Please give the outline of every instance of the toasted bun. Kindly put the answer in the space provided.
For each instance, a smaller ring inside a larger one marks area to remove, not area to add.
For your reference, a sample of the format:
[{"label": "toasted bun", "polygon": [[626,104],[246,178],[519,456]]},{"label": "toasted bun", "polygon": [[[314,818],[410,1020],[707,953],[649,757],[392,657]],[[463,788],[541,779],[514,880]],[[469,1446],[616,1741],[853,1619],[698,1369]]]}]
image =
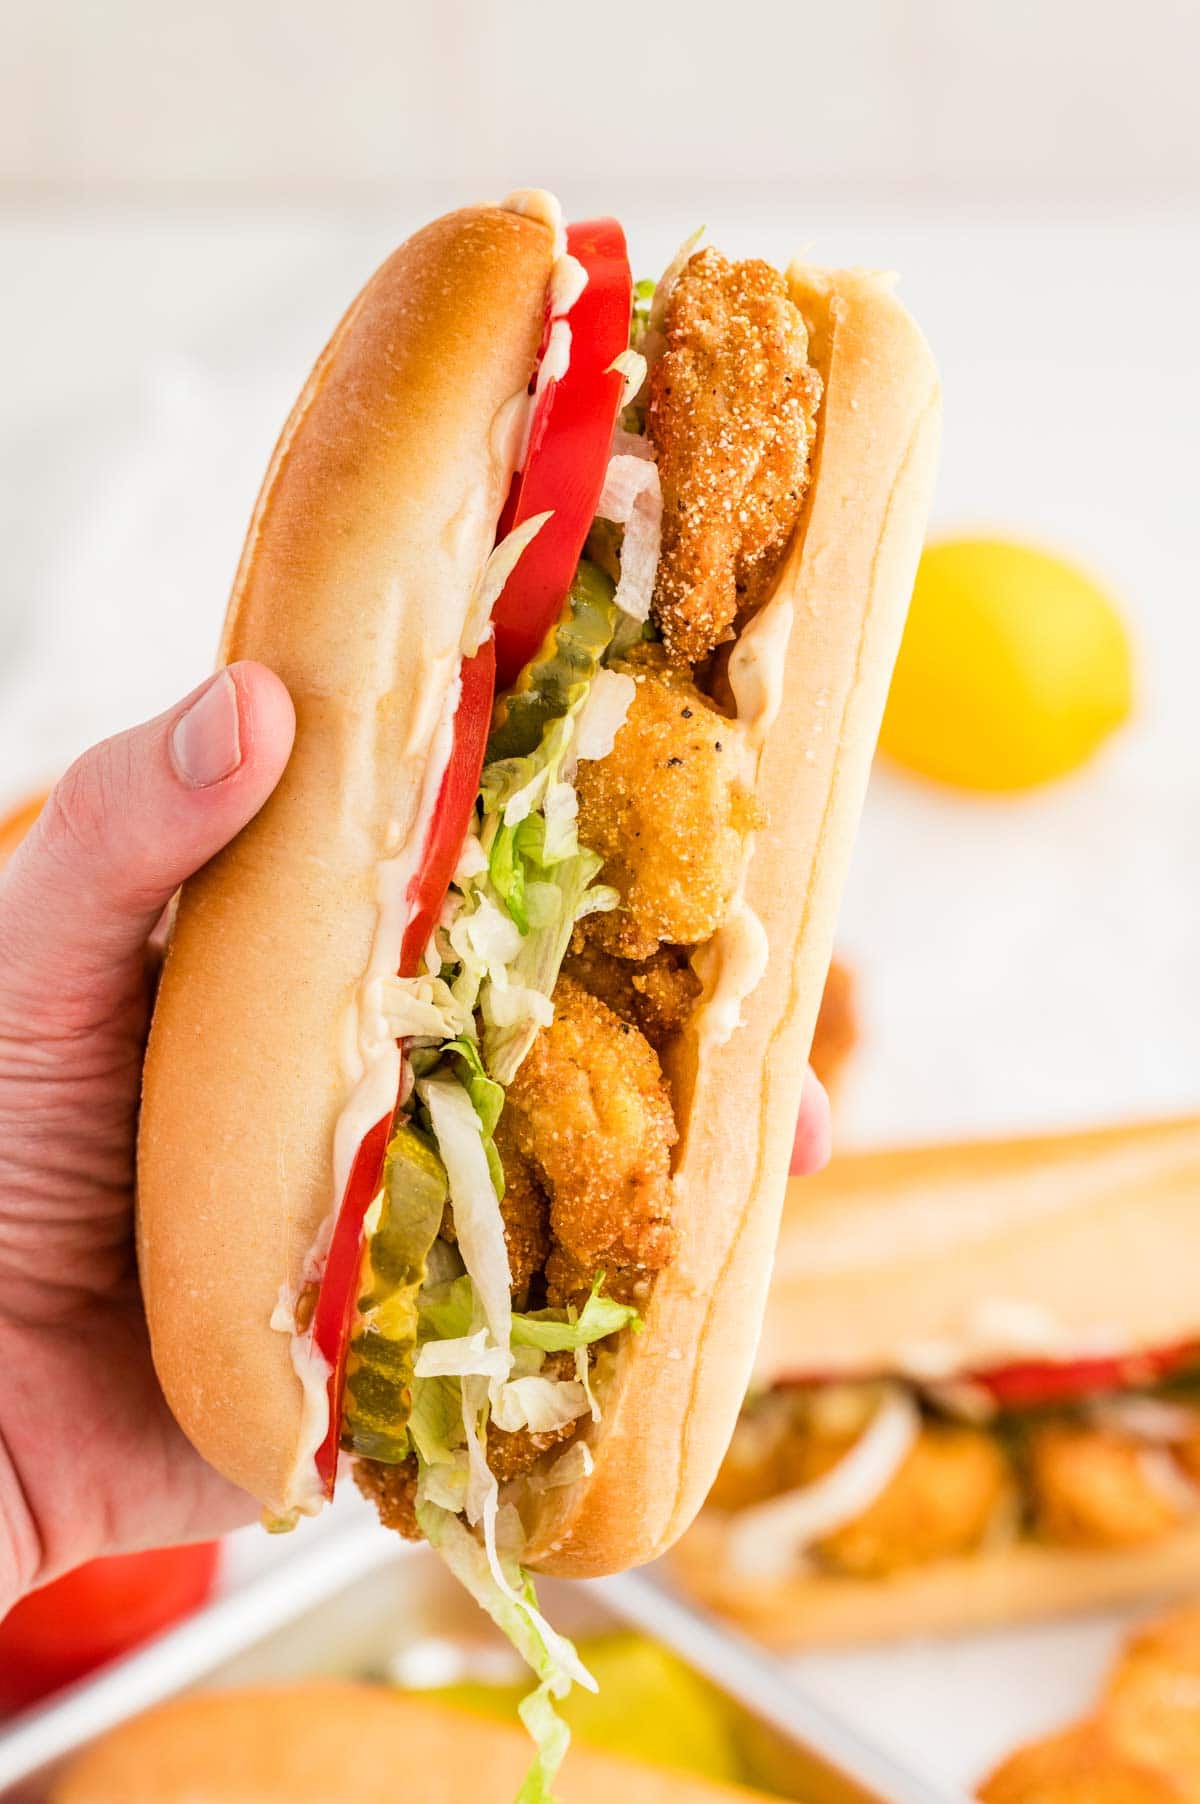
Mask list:
[{"label": "toasted bun", "polygon": [[672,1554],[672,1570],[688,1592],[707,1608],[733,1620],[748,1633],[776,1648],[844,1644],[975,1629],[1111,1607],[1138,1601],[1194,1595],[1200,1582],[1200,1524],[1187,1525],[1151,1547],[1096,1550],[1058,1548],[1027,1541],[909,1569],[879,1580],[810,1573],[770,1582],[733,1575],[727,1558],[725,1518],[706,1511]]},{"label": "toasted bun", "polygon": [[469,209],[438,220],[402,246],[368,283],[327,346],[282,435],[259,498],[227,616],[221,658],[258,658],[284,678],[297,709],[296,746],[281,784],[256,820],[184,889],[159,993],[146,1064],[139,1153],[139,1261],[156,1366],[172,1410],[199,1450],[225,1474],[277,1511],[293,1502],[303,1395],[285,1335],[268,1326],[283,1285],[294,1285],[321,1225],[333,1207],[332,1132],[343,1099],[337,1035],[367,962],[376,921],[375,870],[383,848],[415,811],[431,728],[453,675],[470,593],[490,549],[511,472],[496,432],[507,403],[526,388],[541,337],[553,245],[548,227],[502,209]]},{"label": "toasted bun", "polygon": [[1146,1350],[1200,1335],[1200,1294],[1192,1276],[1200,1264],[1200,1117],[1185,1117],[1086,1132],[903,1149],[839,1157],[822,1176],[789,1185],[758,1367],[759,1379],[910,1371],[919,1376],[945,1375],[1025,1359]]},{"label": "toasted bun", "polygon": [[[84,1753],[58,1782],[50,1804],[256,1804],[392,1804],[401,1796],[407,1804],[511,1804],[530,1761],[530,1743],[516,1727],[381,1687],[330,1682],[272,1689],[186,1696],[122,1726]],[[639,1804],[748,1804],[762,1794],[711,1782],[577,1745],[570,1750],[562,1776],[562,1793],[574,1804],[611,1804],[615,1798]]]},{"label": "toasted bun", "polygon": [[[1199,1336],[1200,1301],[1189,1275],[1200,1258],[1200,1120],[1191,1117],[1082,1133],[907,1149],[839,1158],[824,1176],[790,1186],[757,1375],[762,1380],[904,1371],[915,1366],[948,1374],[1017,1359],[1147,1350]],[[783,1581],[750,1580],[730,1571],[724,1518],[706,1511],[674,1554],[675,1573],[700,1600],[774,1645],[842,1642],[970,1628],[1189,1592],[1200,1582],[1200,1524],[1146,1548],[1080,1551],[1022,1542],[868,1581],[808,1573]]]},{"label": "toasted bun", "polygon": [[757,837],[745,897],[765,931],[769,954],[764,974],[744,1006],[744,1023],[722,1046],[705,1037],[705,1008],[698,1007],[671,1072],[682,1134],[674,1182],[679,1245],[674,1262],[657,1277],[642,1333],[629,1338],[591,1442],[596,1468],[587,1480],[528,1499],[521,1510],[531,1531],[530,1562],[544,1570],[579,1577],[625,1567],[661,1554],[692,1521],[717,1472],[751,1373],[765,1302],[803,1075],[831,952],[834,923],[919,552],[934,478],[940,419],[939,387],[930,352],[915,325],[884,283],[867,274],[793,268],[788,280],[810,327],[810,354],[825,383],[809,502],[773,600],[794,606],[779,712],[760,751],[757,791],[770,823]]}]

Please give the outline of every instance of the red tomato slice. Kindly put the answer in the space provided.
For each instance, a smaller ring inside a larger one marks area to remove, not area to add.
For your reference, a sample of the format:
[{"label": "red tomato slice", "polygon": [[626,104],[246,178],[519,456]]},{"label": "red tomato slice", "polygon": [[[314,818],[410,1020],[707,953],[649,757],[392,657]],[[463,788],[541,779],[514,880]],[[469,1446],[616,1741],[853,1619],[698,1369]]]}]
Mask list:
[{"label": "red tomato slice", "polygon": [[363,1219],[380,1186],[386,1147],[391,1134],[392,1114],[380,1119],[365,1137],[356,1154],[336,1220],[313,1317],[313,1343],[332,1367],[328,1381],[329,1419],[326,1435],[316,1455],[317,1472],[329,1498],[333,1495],[341,1430],[341,1402],[353,1314],[359,1294]]},{"label": "red tomato slice", "polygon": [[604,218],[567,227],[567,249],[587,271],[587,284],[567,316],[571,332],[570,361],[562,381],[548,383],[540,398],[524,467],[516,480],[499,527],[499,538],[533,515],[549,510],[552,514],[523,553],[494,609],[499,687],[508,689],[539,650],[550,628],[561,614],[599,500],[623,388],[623,377],[610,366],[628,347],[632,302],[632,279],[623,231],[616,220]]},{"label": "red tomato slice", "polygon": [[1113,1357],[1099,1357],[1067,1362],[1037,1361],[1025,1362],[970,1375],[969,1382],[985,1389],[1000,1408],[1018,1410],[1071,1401],[1096,1393],[1149,1386],[1194,1361],[1200,1351],[1196,1343],[1188,1342],[1161,1349],[1139,1352]]},{"label": "red tomato slice", "polygon": [[20,1710],[126,1652],[202,1604],[210,1594],[218,1566],[219,1544],[210,1542],[96,1560],[22,1599],[0,1623],[0,1710]]},{"label": "red tomato slice", "polygon": [[446,896],[466,835],[477,796],[492,712],[496,673],[495,642],[489,637],[473,657],[463,659],[460,672],[461,694],[455,718],[452,752],[443,777],[418,872],[408,890],[409,920],[403,939],[399,969],[400,976],[415,975]]}]

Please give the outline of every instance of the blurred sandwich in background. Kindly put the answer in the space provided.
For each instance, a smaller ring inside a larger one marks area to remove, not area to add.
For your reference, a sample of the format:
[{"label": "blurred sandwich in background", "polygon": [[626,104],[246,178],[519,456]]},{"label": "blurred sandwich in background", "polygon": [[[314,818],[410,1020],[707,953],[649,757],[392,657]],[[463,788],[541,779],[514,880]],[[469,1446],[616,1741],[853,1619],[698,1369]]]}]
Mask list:
[{"label": "blurred sandwich in background", "polygon": [[673,1556],[676,1576],[697,1598],[773,1644],[835,1643],[990,1624],[1181,1591],[1200,1580],[1200,1117],[1036,1138],[917,1147],[840,1158],[823,1177],[791,1183],[756,1381],[707,1509]]}]

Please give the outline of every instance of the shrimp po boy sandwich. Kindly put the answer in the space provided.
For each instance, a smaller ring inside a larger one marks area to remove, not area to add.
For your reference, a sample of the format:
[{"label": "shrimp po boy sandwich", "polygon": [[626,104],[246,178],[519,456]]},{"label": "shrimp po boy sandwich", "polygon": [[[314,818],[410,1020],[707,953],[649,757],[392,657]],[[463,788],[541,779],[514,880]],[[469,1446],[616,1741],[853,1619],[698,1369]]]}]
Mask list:
[{"label": "shrimp po boy sandwich", "polygon": [[532,1624],[521,1568],[586,1576],[651,1559],[688,1525],[716,1473],[752,1368],[806,1061],[842,883],[925,522],[939,433],[939,389],[927,346],[884,280],[688,249],[652,292],[634,288],[621,226],[607,218],[565,227],[550,196],[526,192],[440,218],[400,247],[368,283],[333,334],[283,431],[257,505],[226,620],[221,659],[257,658],[281,674],[297,707],[296,749],[262,814],[183,890],[152,1025],[140,1139],[140,1266],[157,1370],[177,1418],[205,1457],[285,1521],[327,1501],[342,1454],[387,1523],[433,1542],[495,1610]]},{"label": "shrimp po boy sandwich", "polygon": [[788,1197],[756,1379],[708,1507],[673,1555],[681,1580],[704,1600],[774,1644],[824,1643],[981,1626],[1195,1590],[1200,1581],[1200,1297],[1192,1275],[1200,1255],[1200,1120],[1183,1118],[1094,1131],[850,1155]]}]

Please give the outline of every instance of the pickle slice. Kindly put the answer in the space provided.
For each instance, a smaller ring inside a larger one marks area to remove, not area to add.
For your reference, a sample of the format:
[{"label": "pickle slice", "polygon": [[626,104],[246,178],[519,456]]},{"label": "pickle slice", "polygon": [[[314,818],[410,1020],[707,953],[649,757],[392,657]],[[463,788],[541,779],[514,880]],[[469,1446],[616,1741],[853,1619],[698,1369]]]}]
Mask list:
[{"label": "pickle slice", "polygon": [[540,746],[547,724],[566,715],[595,675],[617,627],[618,617],[613,580],[595,564],[583,559],[578,567],[562,614],[548,634],[536,658],[526,667],[513,691],[501,701],[486,753],[486,764],[529,755]]},{"label": "pickle slice", "polygon": [[350,1340],[343,1410],[342,1445],[360,1455],[385,1463],[398,1463],[408,1452],[407,1424],[412,1404],[412,1380],[418,1321],[417,1299],[425,1279],[427,1257],[441,1227],[449,1185],[442,1162],[426,1136],[407,1122],[395,1130],[385,1157],[380,1215],[365,1247],[358,1319]]}]

